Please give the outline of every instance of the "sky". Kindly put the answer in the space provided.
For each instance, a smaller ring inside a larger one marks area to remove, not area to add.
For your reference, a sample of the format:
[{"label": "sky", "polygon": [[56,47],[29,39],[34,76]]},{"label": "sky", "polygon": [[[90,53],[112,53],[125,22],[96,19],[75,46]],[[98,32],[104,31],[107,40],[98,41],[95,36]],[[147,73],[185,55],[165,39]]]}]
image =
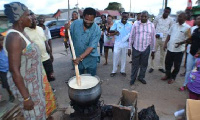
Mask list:
[{"label": "sky", "polygon": [[[144,10],[146,10],[151,14],[158,15],[159,11],[159,9],[161,9],[163,4],[163,0],[75,0],[70,0],[70,8],[74,8],[78,1],[78,7],[81,8],[91,7],[95,8],[99,10],[103,10],[104,9],[108,6],[109,2],[116,2],[121,3],[126,12],[135,12],[140,12]],[[35,13],[38,14],[47,14],[54,13],[59,9],[67,9],[68,7],[68,0],[0,0],[0,10],[4,10],[3,4],[4,6],[4,4],[16,1],[20,2],[24,4]],[[177,11],[183,10],[186,8],[188,0],[168,0],[168,6],[171,7],[172,11],[171,12],[172,14],[176,14]],[[195,6],[196,4],[195,5],[196,0],[192,0],[192,5]],[[130,1],[131,1],[131,10],[130,7]]]}]

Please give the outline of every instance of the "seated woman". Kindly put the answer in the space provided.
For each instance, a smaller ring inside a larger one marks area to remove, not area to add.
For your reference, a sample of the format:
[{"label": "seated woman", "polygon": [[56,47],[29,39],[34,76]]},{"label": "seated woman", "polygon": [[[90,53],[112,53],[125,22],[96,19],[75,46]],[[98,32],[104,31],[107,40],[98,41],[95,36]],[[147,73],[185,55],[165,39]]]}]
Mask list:
[{"label": "seated woman", "polygon": [[187,87],[189,91],[189,98],[191,99],[200,100],[200,58],[197,58],[195,64],[195,68],[191,71],[189,76],[188,79],[189,83],[188,81]]}]

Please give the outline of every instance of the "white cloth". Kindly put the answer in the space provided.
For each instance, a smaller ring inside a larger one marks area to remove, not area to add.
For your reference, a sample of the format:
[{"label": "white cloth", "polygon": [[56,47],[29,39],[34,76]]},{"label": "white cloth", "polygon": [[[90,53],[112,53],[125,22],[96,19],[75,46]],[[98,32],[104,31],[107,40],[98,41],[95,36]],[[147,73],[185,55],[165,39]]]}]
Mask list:
[{"label": "white cloth", "polygon": [[169,30],[170,28],[174,23],[173,19],[169,16],[168,17],[164,19],[162,15],[158,15],[160,16],[157,16],[153,22],[156,30],[157,35],[158,34],[162,34],[162,41],[165,41]]},{"label": "white cloth", "polygon": [[126,59],[127,48],[120,47],[118,46],[114,46],[113,59],[113,69],[112,73],[116,73],[117,71],[120,58],[121,58],[121,68],[120,72],[123,73],[125,73]]},{"label": "white cloth", "polygon": [[45,28],[44,32],[47,40],[52,39],[49,28],[45,26]]},{"label": "white cloth", "polygon": [[185,23],[181,25],[178,24],[180,23],[177,23],[175,24],[171,27],[169,31],[170,39],[167,45],[167,49],[171,52],[183,52],[185,49],[185,44],[181,45],[177,48],[176,49],[177,44],[176,43],[184,41],[188,38],[189,38],[189,33],[188,33],[190,29],[190,26],[189,25]]}]

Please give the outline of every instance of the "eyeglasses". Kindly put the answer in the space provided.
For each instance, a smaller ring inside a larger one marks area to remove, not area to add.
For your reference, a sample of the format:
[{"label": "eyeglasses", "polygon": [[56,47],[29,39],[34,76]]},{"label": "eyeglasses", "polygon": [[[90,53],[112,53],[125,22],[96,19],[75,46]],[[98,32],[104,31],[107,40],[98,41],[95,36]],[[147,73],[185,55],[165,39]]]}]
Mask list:
[{"label": "eyeglasses", "polygon": [[83,19],[86,23],[90,24],[94,23],[94,19],[93,21],[86,20],[85,18]]}]

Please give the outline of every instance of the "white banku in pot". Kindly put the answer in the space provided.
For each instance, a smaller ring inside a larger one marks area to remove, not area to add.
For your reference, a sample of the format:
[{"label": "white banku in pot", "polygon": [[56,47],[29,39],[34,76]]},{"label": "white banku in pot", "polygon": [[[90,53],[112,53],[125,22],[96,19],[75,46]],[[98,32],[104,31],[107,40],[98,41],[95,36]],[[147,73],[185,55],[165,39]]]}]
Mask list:
[{"label": "white banku in pot", "polygon": [[76,89],[87,89],[91,88],[95,86],[99,83],[99,81],[96,77],[90,76],[80,76],[81,80],[81,86],[78,86],[77,84],[76,77],[74,77],[71,81],[70,79],[69,85],[71,88]]}]

